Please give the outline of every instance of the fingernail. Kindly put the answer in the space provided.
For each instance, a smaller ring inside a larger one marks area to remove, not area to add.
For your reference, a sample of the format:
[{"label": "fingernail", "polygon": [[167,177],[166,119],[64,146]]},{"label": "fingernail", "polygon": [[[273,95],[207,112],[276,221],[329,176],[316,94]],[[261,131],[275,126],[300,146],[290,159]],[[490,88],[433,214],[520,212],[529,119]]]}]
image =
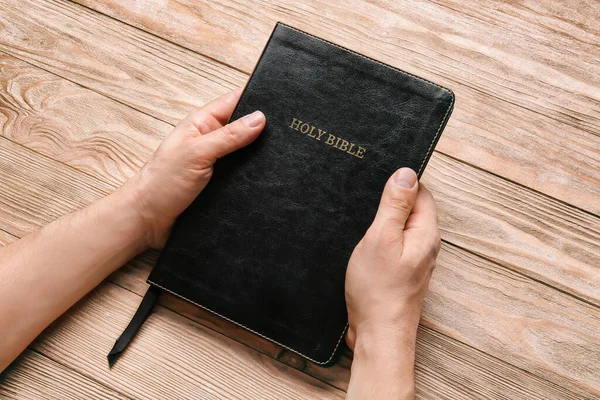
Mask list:
[{"label": "fingernail", "polygon": [[259,126],[264,120],[264,114],[260,111],[256,111],[252,113],[243,117],[244,122],[248,125],[246,126],[253,128]]},{"label": "fingernail", "polygon": [[398,170],[394,177],[395,184],[404,188],[409,189],[413,188],[415,186],[417,179],[416,173],[412,169],[408,168],[402,168]]}]

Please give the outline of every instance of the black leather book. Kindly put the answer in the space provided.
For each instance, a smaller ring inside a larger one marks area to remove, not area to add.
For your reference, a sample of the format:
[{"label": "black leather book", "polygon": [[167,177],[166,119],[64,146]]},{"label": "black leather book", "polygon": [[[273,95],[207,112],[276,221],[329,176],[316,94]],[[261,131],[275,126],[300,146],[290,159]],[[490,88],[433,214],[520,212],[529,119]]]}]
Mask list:
[{"label": "black leather book", "polygon": [[[373,220],[385,182],[399,167],[411,167],[420,177],[453,109],[454,97],[449,89],[278,22],[245,88],[231,120],[260,109],[266,116],[266,127],[256,142],[217,161],[211,181],[197,199],[178,219],[169,240],[148,280],[153,287],[169,292],[216,314],[315,363],[326,365],[332,362],[348,327],[344,291],[345,270],[351,253]],[[156,292],[140,309],[126,336],[131,337],[150,311]]]}]

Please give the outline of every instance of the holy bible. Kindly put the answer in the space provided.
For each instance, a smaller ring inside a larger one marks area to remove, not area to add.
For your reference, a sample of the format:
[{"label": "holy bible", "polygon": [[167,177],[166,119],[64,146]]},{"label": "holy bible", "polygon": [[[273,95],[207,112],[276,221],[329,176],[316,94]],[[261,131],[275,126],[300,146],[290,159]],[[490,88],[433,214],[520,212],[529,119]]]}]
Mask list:
[{"label": "holy bible", "polygon": [[254,143],[217,161],[211,181],[189,208],[178,219],[166,246],[148,279],[150,288],[135,316],[108,356],[111,366],[149,314],[160,292],[167,292],[186,300],[318,364],[327,365],[333,362],[348,326],[344,292],[345,272],[350,255],[374,218],[385,182],[399,167],[411,167],[420,177],[453,109],[454,97],[451,90],[279,22],[272,33],[231,117],[232,121],[259,109],[266,115],[266,128]]}]

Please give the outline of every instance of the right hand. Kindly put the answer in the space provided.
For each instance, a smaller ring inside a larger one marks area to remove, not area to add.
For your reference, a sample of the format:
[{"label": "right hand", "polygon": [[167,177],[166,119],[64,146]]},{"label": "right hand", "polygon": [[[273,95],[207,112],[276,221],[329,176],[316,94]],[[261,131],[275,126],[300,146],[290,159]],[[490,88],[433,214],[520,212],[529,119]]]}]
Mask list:
[{"label": "right hand", "polygon": [[[440,248],[440,241],[434,197],[423,185],[419,185],[415,172],[408,168],[402,168],[389,179],[385,187],[375,219],[353,252],[347,269],[345,290],[349,322],[349,330],[345,341],[354,352],[352,376],[348,398],[411,398],[414,387],[414,355],[416,336],[422,305]],[[387,382],[378,386],[380,379]],[[380,397],[373,397],[377,391]]]},{"label": "right hand", "polygon": [[385,187],[375,219],[363,238],[356,247],[349,261],[346,278],[346,296],[349,319],[349,331],[347,339],[350,348],[354,348],[357,337],[363,332],[371,332],[416,330],[419,319],[422,302],[427,291],[429,282],[440,247],[440,241],[434,197],[423,185],[419,185],[415,172],[408,168],[402,168],[389,179]]}]

